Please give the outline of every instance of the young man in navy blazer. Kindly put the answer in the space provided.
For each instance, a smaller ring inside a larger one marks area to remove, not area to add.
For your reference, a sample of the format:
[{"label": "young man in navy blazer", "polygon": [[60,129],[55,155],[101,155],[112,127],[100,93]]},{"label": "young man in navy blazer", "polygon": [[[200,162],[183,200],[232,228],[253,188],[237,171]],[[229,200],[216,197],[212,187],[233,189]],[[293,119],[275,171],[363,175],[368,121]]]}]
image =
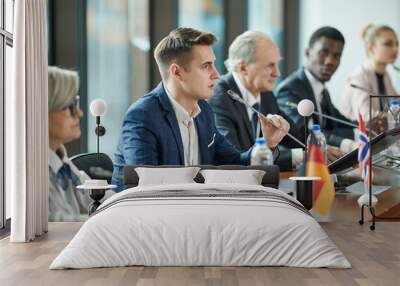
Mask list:
[{"label": "young man in navy blazer", "polygon": [[[251,149],[241,153],[222,135],[218,131],[215,125],[213,113],[209,105],[205,100],[213,96],[215,81],[219,76],[215,66],[215,57],[211,46],[217,41],[215,35],[188,28],[179,28],[174,30],[157,45],[154,54],[163,80],[157,87],[130,106],[124,118],[120,137],[114,160],[114,172],[112,182],[118,186],[118,192],[123,189],[123,166],[128,165],[187,165],[209,164],[213,165],[230,164],[248,165],[250,161],[250,155]],[[289,123],[279,115],[270,115],[271,124],[266,118],[260,118],[262,133],[273,150],[289,129]]]}]

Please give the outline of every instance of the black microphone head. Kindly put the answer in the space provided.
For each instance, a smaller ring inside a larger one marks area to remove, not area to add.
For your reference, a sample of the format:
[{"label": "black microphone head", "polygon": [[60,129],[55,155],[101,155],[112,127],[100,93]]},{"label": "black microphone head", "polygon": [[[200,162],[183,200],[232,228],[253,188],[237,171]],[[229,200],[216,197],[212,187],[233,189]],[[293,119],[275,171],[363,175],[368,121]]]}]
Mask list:
[{"label": "black microphone head", "polygon": [[350,83],[350,86],[353,88],[360,89],[362,88],[357,85],[353,83]]},{"label": "black microphone head", "polygon": [[376,93],[366,88],[365,88],[353,83],[350,83],[350,87],[361,90],[372,95],[375,95]]}]

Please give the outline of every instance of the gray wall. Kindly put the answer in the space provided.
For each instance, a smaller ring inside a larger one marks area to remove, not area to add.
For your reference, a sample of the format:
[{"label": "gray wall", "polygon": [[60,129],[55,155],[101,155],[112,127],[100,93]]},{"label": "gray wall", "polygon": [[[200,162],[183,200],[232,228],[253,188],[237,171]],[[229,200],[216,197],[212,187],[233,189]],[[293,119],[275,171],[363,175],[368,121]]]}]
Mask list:
[{"label": "gray wall", "polygon": [[[358,65],[366,58],[363,44],[360,35],[364,26],[370,23],[379,24],[386,24],[394,28],[398,35],[400,34],[400,1],[396,0],[385,0],[383,1],[371,0],[302,0],[300,6],[300,44],[299,55],[300,63],[304,65],[304,50],[307,44],[309,38],[313,31],[324,25],[330,25],[340,30],[343,34],[346,40],[346,44],[343,54],[341,64],[335,74],[327,85],[335,105],[339,106],[343,91],[344,83],[347,77],[357,65]],[[397,90],[400,91],[400,73],[396,72],[390,66],[389,71],[391,73],[393,82]],[[397,66],[400,62],[397,59]]]}]

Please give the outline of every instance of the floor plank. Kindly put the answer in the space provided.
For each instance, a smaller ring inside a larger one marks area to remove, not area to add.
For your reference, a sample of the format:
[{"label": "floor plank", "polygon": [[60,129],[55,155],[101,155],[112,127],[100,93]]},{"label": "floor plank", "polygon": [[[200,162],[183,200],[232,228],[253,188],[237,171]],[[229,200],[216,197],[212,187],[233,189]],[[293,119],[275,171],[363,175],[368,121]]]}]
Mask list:
[{"label": "floor plank", "polygon": [[9,243],[8,238],[0,240],[0,285],[93,285],[177,286],[182,285],[196,285],[200,286],[215,285],[243,286],[252,285],[260,286],[267,285],[379,285],[391,286],[398,285],[398,274],[400,270],[400,223],[396,222],[387,223],[383,222],[378,223],[376,231],[369,231],[369,224],[361,226],[354,222],[332,222],[321,224],[330,237],[344,253],[354,267],[348,270],[338,269],[314,269],[278,267],[127,267],[75,270],[55,270],[51,271],[47,268],[55,257],[67,244],[80,227],[82,223],[49,223],[49,233],[29,244],[19,243]]}]

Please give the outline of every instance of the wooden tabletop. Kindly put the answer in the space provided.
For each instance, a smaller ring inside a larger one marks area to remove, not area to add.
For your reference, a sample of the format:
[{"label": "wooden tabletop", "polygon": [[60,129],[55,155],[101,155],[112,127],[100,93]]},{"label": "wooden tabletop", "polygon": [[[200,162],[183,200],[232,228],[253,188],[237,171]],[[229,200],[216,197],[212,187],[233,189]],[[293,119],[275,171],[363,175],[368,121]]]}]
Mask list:
[{"label": "wooden tabletop", "polygon": [[[331,211],[332,213],[332,217],[334,221],[344,221],[351,222],[349,221],[357,222],[360,218],[360,208],[357,203],[358,195],[352,195],[336,195],[334,203]],[[378,201],[376,208],[376,215],[379,217],[383,213],[387,212],[393,208],[398,208],[400,203],[400,187],[396,186],[392,186],[390,189],[384,192],[377,195]],[[280,177],[281,180],[286,180],[290,177],[297,174],[294,172],[281,172]],[[366,219],[370,218],[369,211],[366,210]]]}]

